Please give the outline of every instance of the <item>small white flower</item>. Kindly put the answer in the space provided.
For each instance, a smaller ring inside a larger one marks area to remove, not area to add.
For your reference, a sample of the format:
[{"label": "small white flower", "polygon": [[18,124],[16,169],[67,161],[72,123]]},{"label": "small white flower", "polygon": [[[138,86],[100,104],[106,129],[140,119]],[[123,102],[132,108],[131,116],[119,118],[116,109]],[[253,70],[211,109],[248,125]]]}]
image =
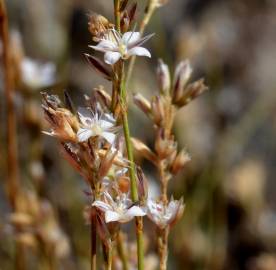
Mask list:
[{"label": "small white flower", "polygon": [[116,136],[114,132],[116,129],[116,125],[115,127],[116,122],[114,118],[109,114],[98,114],[98,112],[93,113],[93,112],[85,108],[80,108],[78,112],[79,117],[81,124],[81,128],[78,130],[77,135],[79,142],[83,142],[87,140],[91,137],[94,137],[99,136],[105,138],[112,145],[114,141]]},{"label": "small white flower", "polygon": [[114,202],[113,198],[112,198],[109,193],[105,192],[103,196],[104,196],[103,201],[99,200],[97,200],[91,205],[96,207],[105,213],[105,221],[106,223],[113,222],[125,223],[130,221],[132,219],[137,216],[143,216],[147,215],[143,208],[140,207],[132,204],[132,201],[128,198],[126,194],[123,193],[118,196]]},{"label": "small white flower", "polygon": [[89,46],[96,50],[104,53],[104,61],[108,64],[112,65],[116,63],[120,58],[125,60],[134,55],[141,56],[151,57],[150,52],[145,48],[140,46],[154,35],[149,35],[142,38],[140,32],[127,32],[122,35],[113,29],[108,32],[108,33],[98,44],[97,46]]},{"label": "small white flower", "polygon": [[29,58],[24,58],[21,63],[20,69],[23,83],[29,87],[34,89],[46,87],[52,85],[55,81],[55,76],[56,68],[54,64],[52,63],[47,63],[43,64],[37,61],[35,61]]},{"label": "small white flower", "polygon": [[160,229],[164,229],[165,227],[174,223],[182,214],[184,209],[183,200],[171,200],[168,205],[164,205],[164,203],[155,201],[156,200],[149,199],[147,203],[148,211],[147,216],[148,214],[149,219],[153,221]]}]

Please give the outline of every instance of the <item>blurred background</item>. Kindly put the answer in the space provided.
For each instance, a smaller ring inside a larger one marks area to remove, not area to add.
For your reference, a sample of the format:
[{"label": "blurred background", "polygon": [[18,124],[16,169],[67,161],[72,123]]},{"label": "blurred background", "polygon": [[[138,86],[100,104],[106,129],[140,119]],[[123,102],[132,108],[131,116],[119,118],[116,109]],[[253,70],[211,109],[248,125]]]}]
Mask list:
[{"label": "blurred background", "polygon": [[[175,126],[175,132],[181,147],[185,147],[193,158],[183,173],[170,183],[170,192],[178,199],[183,193],[186,207],[182,220],[173,228],[170,240],[169,269],[214,270],[276,270],[276,264],[276,84],[276,0],[169,0],[168,4],[157,11],[147,29],[147,33],[157,33],[147,45],[152,53],[152,59],[139,58],[132,77],[129,91],[143,93],[148,98],[156,92],[155,68],[159,57],[163,58],[173,70],[180,60],[188,58],[193,66],[193,79],[204,77],[211,90],[179,112]],[[57,269],[89,269],[89,229],[83,219],[83,208],[86,202],[84,182],[59,155],[58,144],[53,138],[42,135],[41,130],[47,129],[42,119],[40,91],[46,90],[52,93],[62,95],[64,89],[68,90],[75,104],[83,105],[83,94],[89,94],[93,88],[103,84],[109,90],[109,85],[89,67],[82,54],[93,51],[87,45],[93,43],[87,27],[89,12],[94,11],[112,20],[113,0],[8,0],[7,5],[13,50],[19,62],[17,73],[18,77],[15,100],[16,107],[19,153],[20,183],[27,193],[20,205],[27,208],[32,207],[33,218],[37,219],[42,242],[50,243],[49,248],[43,251],[46,255],[52,247],[58,258]],[[1,70],[0,109],[0,178],[2,182],[0,189],[0,269],[14,269],[14,241],[24,241],[29,247],[28,258],[30,269],[37,269],[39,255],[36,243],[28,233],[18,233],[8,221],[12,210],[5,192],[6,164],[6,111]],[[131,110],[131,128],[133,134],[149,144],[153,143],[153,129],[150,121],[133,106]],[[157,185],[157,176],[149,164],[140,160],[153,187]],[[146,5],[145,1],[138,1],[138,20],[142,16]],[[14,216],[12,220],[29,223],[22,217]],[[148,252],[154,251],[155,247],[149,244]],[[148,233],[149,240],[154,237]]]}]

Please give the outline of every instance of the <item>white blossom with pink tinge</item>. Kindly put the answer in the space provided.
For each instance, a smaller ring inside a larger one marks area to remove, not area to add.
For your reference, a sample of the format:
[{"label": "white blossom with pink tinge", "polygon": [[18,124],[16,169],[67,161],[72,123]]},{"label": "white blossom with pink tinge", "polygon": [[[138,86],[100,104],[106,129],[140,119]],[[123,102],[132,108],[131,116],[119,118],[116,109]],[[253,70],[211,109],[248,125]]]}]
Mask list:
[{"label": "white blossom with pink tinge", "polygon": [[184,209],[183,199],[177,200],[175,200],[171,199],[167,206],[162,202],[154,201],[156,200],[149,199],[147,203],[147,208],[148,210],[147,215],[149,219],[153,222],[161,229],[163,229],[169,225],[172,225],[176,220],[182,216]]},{"label": "white blossom with pink tinge", "polygon": [[84,108],[80,108],[78,112],[79,117],[81,124],[81,126],[77,133],[78,138],[79,142],[83,142],[88,140],[91,137],[95,137],[97,136],[102,137],[112,145],[116,137],[115,131],[117,130],[116,124],[115,120],[111,114],[106,114],[104,113],[100,114],[97,112],[92,112],[91,110]]},{"label": "white blossom with pink tinge", "polygon": [[142,39],[140,32],[127,32],[122,35],[115,30],[111,29],[105,36],[96,46],[88,46],[96,50],[104,53],[104,60],[107,64],[112,65],[121,59],[125,60],[132,56],[142,56],[151,57],[150,52],[145,48],[140,46],[153,36],[153,34],[146,36]]},{"label": "white blossom with pink tinge", "polygon": [[141,207],[134,205],[133,204],[131,200],[129,199],[125,193],[120,194],[115,200],[111,197],[109,193],[105,192],[104,191],[103,200],[97,200],[91,205],[96,207],[105,213],[105,221],[106,223],[113,222],[125,223],[130,221],[131,220],[135,217],[141,216],[145,216],[146,215],[146,211]]}]

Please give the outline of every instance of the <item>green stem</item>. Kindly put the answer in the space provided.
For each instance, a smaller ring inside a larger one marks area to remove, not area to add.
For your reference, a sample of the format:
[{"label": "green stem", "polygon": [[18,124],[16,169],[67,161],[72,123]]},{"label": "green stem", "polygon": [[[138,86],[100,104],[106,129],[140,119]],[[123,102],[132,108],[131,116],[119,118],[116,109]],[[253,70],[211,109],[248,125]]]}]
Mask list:
[{"label": "green stem", "polygon": [[119,256],[121,260],[123,266],[123,270],[128,270],[129,268],[128,261],[127,259],[125,250],[123,241],[123,237],[122,232],[119,232],[117,238],[117,247]]},{"label": "green stem", "polygon": [[[125,83],[124,68],[124,63],[122,60],[121,64],[120,75],[120,94],[122,109],[122,115],[124,134],[128,158],[130,162],[130,166],[129,170],[131,186],[131,195],[133,202],[138,202],[139,198],[138,193],[136,178],[134,163],[134,159],[133,150],[131,142],[131,138],[128,121],[127,100]],[[140,217],[136,217],[136,228],[137,248],[138,266],[138,270],[144,270],[144,262],[143,239],[143,219]]]}]

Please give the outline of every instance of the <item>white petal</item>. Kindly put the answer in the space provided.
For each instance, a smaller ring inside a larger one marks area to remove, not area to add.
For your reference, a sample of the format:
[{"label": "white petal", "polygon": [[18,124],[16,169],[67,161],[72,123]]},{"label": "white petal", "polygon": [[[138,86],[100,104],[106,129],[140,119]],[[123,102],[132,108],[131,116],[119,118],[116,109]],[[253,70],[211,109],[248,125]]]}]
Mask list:
[{"label": "white petal", "polygon": [[136,42],[141,38],[141,34],[138,32],[126,32],[122,37],[122,42],[126,45],[127,45],[129,44],[131,47],[131,43],[135,43]]},{"label": "white petal", "polygon": [[93,131],[91,129],[81,128],[80,128],[77,133],[77,135],[79,142],[83,142],[87,140],[92,136],[94,135]]},{"label": "white petal", "polygon": [[114,126],[114,124],[108,121],[104,120],[99,120],[99,124],[101,127],[101,128],[105,130],[110,128]]},{"label": "white petal", "polygon": [[141,207],[135,206],[133,206],[129,209],[128,209],[126,214],[131,217],[140,216],[145,216],[146,214],[146,213]]},{"label": "white petal", "polygon": [[146,48],[140,47],[135,47],[131,49],[130,49],[127,54],[129,55],[127,56],[131,56],[135,55],[140,56],[145,56],[150,58],[151,56],[150,52]]},{"label": "white petal", "polygon": [[113,143],[115,139],[116,135],[110,132],[103,132],[102,134],[102,138],[103,136],[110,144],[114,144]]},{"label": "white petal", "polygon": [[109,51],[110,52],[106,52],[104,56],[104,59],[105,63],[110,64],[108,65],[112,65],[114,64],[121,58],[121,54],[119,52],[115,52]]},{"label": "white petal", "polygon": [[95,117],[91,111],[83,107],[79,107],[81,108],[78,108],[78,114],[80,121],[83,125],[90,126],[94,122],[95,118]]},{"label": "white petal", "polygon": [[89,47],[94,49],[98,51],[104,52],[108,51],[112,51],[116,49],[117,48],[116,43],[115,45],[112,41],[108,40],[102,40],[100,43],[95,46],[90,45]]},{"label": "white petal", "polygon": [[98,201],[100,200],[93,202],[92,206],[94,206],[105,212],[112,209],[110,205],[102,201]]},{"label": "white petal", "polygon": [[105,213],[105,221],[106,223],[118,221],[120,220],[120,216],[117,212],[108,210]]}]

